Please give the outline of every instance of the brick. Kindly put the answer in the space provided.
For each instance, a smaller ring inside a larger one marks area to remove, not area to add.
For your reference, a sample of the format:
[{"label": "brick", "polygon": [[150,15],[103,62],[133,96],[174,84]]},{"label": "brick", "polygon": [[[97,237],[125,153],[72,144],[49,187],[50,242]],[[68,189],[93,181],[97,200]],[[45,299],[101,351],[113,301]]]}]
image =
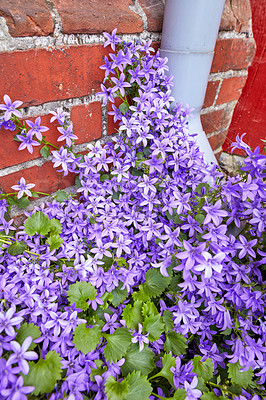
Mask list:
[{"label": "brick", "polygon": [[216,43],[215,52],[211,70],[212,73],[223,72],[232,69],[234,70],[247,69],[251,64],[255,55],[256,50],[256,46],[254,38],[232,38],[230,39],[218,39]]},{"label": "brick", "polygon": [[54,0],[54,3],[58,10],[63,24],[63,32],[68,34],[75,33],[83,33],[96,34],[105,31],[111,32],[116,26],[119,33],[133,33],[142,32],[143,28],[143,22],[140,16],[129,9],[129,6],[133,6],[134,1],[130,0]]},{"label": "brick", "polygon": [[148,23],[148,30],[150,31],[157,32],[161,32],[162,30],[163,23],[164,9],[164,1],[162,0],[139,0],[139,2],[143,10],[146,15]]},{"label": "brick", "polygon": [[17,51],[0,54],[0,72],[1,80],[0,99],[5,93],[10,96],[12,100],[22,100],[25,106],[36,105],[46,102],[84,96],[100,90],[100,85],[104,77],[104,71],[98,68],[103,64],[103,56],[109,52],[100,45],[83,45],[69,47],[42,49],[37,49],[25,51]]},{"label": "brick", "polygon": [[[40,146],[33,147],[33,154],[30,154],[26,149],[19,151],[19,142],[13,140],[14,135],[18,132],[14,132],[6,131],[2,126],[0,129],[0,141],[5,145],[0,147],[0,169],[5,168],[25,162],[36,159],[40,157],[40,152],[39,154]],[[53,144],[58,146],[57,139],[60,135],[55,125],[56,124],[50,124],[51,115],[46,115],[41,117],[41,125],[47,126],[49,129],[49,131],[43,133],[47,141]],[[34,121],[35,117],[31,118],[26,118],[28,119]]]},{"label": "brick", "polygon": [[6,176],[0,177],[0,186],[3,191],[7,193],[12,192],[11,186],[15,185],[19,181],[21,177],[24,177],[27,183],[33,183],[36,185],[33,190],[49,194],[73,185],[75,181],[76,174],[72,173],[64,177],[62,173],[57,172],[57,168],[53,168],[52,162],[46,162],[40,167],[36,166],[29,168],[10,174]]},{"label": "brick", "polygon": [[226,79],[223,80],[221,88],[216,102],[217,105],[225,103],[236,100],[238,100],[241,94],[243,88],[245,84],[247,77],[245,76],[241,76],[243,77],[234,77]]},{"label": "brick", "polygon": [[214,81],[209,81],[207,86],[205,98],[203,106],[203,108],[207,107],[211,107],[213,105],[218,87],[220,82],[221,81],[218,80]]},{"label": "brick", "polygon": [[52,33],[54,25],[52,17],[49,10],[46,5],[45,0],[10,0],[8,1],[4,0],[0,0],[0,16],[4,17],[6,20],[10,35],[15,37],[24,36],[46,36]]},{"label": "brick", "polygon": [[78,136],[78,140],[75,140],[77,144],[85,143],[101,138],[101,102],[94,102],[86,105],[80,105],[72,107],[71,112],[71,119],[73,123],[73,129],[74,133]]},{"label": "brick", "polygon": [[228,130],[224,130],[224,131],[218,133],[208,138],[208,140],[210,144],[213,151],[218,150],[223,144],[226,138]]},{"label": "brick", "polygon": [[237,31],[242,33],[246,32],[250,32],[251,28],[251,24],[250,24],[252,16],[250,0],[232,0],[232,10],[234,15],[236,19],[236,29]]},{"label": "brick", "polygon": [[231,114],[230,110],[226,107],[225,108],[218,110],[213,110],[208,113],[204,114],[201,115],[201,120],[203,128],[206,134],[207,134],[222,130],[227,129],[229,123],[231,119]]},{"label": "brick", "polygon": [[223,12],[219,30],[222,31],[230,31],[235,30],[236,26],[236,19],[231,6],[231,0],[226,0]]}]

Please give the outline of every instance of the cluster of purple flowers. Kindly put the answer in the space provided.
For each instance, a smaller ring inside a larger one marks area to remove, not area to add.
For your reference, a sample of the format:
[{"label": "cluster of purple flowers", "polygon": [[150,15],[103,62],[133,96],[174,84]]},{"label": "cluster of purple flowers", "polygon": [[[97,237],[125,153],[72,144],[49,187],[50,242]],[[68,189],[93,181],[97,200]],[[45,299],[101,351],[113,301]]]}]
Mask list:
[{"label": "cluster of purple flowers", "polygon": [[[114,119],[119,122],[119,134],[106,143],[91,144],[85,157],[77,156],[70,149],[74,136],[71,125],[64,126],[65,116],[61,109],[51,117],[59,122],[60,140],[66,140],[66,147],[53,151],[54,168],[60,167],[64,173],[75,172],[78,177],[80,198],[43,204],[33,212],[41,211],[51,219],[56,218],[62,225],[61,237],[63,242],[59,249],[52,250],[41,235],[29,236],[23,228],[15,234],[16,240],[25,242],[31,252],[11,256],[5,243],[0,251],[0,399],[24,400],[35,388],[25,384],[30,367],[28,362],[54,351],[60,355],[64,375],[45,398],[80,400],[89,395],[98,400],[107,399],[106,383],[112,376],[119,384],[126,375],[127,353],[111,363],[106,355],[107,342],[102,337],[93,350],[85,352],[78,349],[73,338],[77,326],[84,324],[90,328],[100,327],[103,337],[127,330],[130,334],[129,349],[138,348],[139,354],[152,355],[157,364],[148,371],[150,379],[162,366],[162,358],[169,345],[167,326],[178,337],[183,337],[187,346],[179,355],[172,346],[167,352],[176,360],[168,372],[172,377],[168,383],[163,377],[161,385],[157,378],[150,399],[169,397],[177,390],[183,390],[187,400],[199,399],[205,389],[220,398],[257,400],[265,396],[266,362],[265,279],[262,272],[265,262],[266,188],[265,179],[266,159],[257,150],[253,152],[239,137],[234,145],[248,153],[239,175],[227,178],[213,165],[206,165],[193,137],[188,134],[189,110],[177,105],[171,110],[171,80],[167,75],[166,60],[152,54],[151,42],[124,43],[114,34],[107,35],[107,44],[118,51],[105,58],[105,82],[102,87],[103,102],[113,101],[116,94],[123,100],[123,107],[112,106]],[[228,374],[224,382],[221,370],[227,371],[228,365],[238,363],[241,373],[252,371],[252,385],[240,387],[240,393],[228,389]],[[82,308],[69,301],[69,288],[79,282],[89,283],[94,289],[94,294],[85,298],[86,307]],[[213,366],[214,381],[200,385],[191,361],[199,355],[203,363],[208,359]],[[17,340],[22,324],[33,324],[40,331],[36,338],[29,336],[20,344]],[[168,282],[162,289],[154,284],[150,290],[145,289],[151,271],[158,271],[158,282]],[[6,123],[19,105],[6,98],[4,119]],[[42,128],[38,118],[26,134],[41,140]],[[153,333],[152,317],[156,318],[158,334]],[[132,307],[133,322],[128,316],[127,307]],[[28,351],[31,344],[37,345],[40,350]],[[4,224],[4,213],[0,213],[0,225]],[[3,208],[7,209],[5,200],[1,200]],[[120,300],[114,301],[115,294]]]}]

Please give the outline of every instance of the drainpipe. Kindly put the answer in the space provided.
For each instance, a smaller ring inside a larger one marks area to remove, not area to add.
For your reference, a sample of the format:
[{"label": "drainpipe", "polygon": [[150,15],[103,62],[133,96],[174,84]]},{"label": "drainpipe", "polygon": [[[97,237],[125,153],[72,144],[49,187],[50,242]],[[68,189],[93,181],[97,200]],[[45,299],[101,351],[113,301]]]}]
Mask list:
[{"label": "drainpipe", "polygon": [[200,113],[204,100],[210,71],[214,53],[214,49],[217,37],[225,1],[226,0],[165,0],[165,7],[160,55],[168,58],[169,74],[174,76],[174,87],[172,90],[172,94],[176,101],[185,105],[188,104],[190,108],[194,108],[193,117],[189,117],[189,131],[192,133],[197,133],[196,139],[200,149],[204,154],[205,162],[218,164],[201,124]]}]

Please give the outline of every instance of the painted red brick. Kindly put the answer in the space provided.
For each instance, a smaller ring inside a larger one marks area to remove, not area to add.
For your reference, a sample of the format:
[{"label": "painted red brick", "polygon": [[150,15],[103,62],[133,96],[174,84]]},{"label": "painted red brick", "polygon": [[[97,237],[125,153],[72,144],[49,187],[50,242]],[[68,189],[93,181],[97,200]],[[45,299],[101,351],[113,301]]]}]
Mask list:
[{"label": "painted red brick", "polygon": [[26,182],[30,183],[34,183],[36,185],[33,189],[34,191],[38,191],[50,194],[51,193],[55,192],[59,189],[63,189],[70,186],[74,184],[75,180],[76,174],[72,173],[64,177],[62,173],[57,172],[57,168],[53,168],[52,162],[47,162],[40,167],[36,166],[13,173],[6,176],[0,177],[0,186],[3,191],[8,193],[12,192],[11,186],[15,185],[19,181],[21,177],[25,178]]},{"label": "painted red brick", "polygon": [[231,69],[236,70],[244,69],[248,68],[251,64],[255,54],[256,48],[255,42],[253,38],[233,38],[229,39],[218,39],[216,43],[215,52],[211,70],[214,73],[227,71]]},{"label": "painted red brick", "polygon": [[44,0],[8,0],[0,0],[0,16],[5,18],[9,29],[9,33],[14,37],[25,36],[45,36],[51,34],[53,31],[53,22],[52,17],[48,8]]},{"label": "painted red brick", "polygon": [[0,100],[6,92],[13,100],[20,100],[24,102],[24,106],[36,105],[46,102],[84,96],[100,90],[100,85],[104,77],[104,71],[98,68],[103,64],[103,58],[107,51],[102,45],[83,45],[69,47],[42,49],[37,49],[25,51],[17,51],[0,54],[0,74],[1,78],[0,95]]},{"label": "painted red brick", "polygon": [[223,80],[222,84],[216,103],[217,105],[229,102],[234,100],[238,100],[241,94],[243,88],[245,84],[247,78],[248,77],[245,76],[241,77],[234,77],[226,79]]},{"label": "painted red brick", "polygon": [[229,123],[231,118],[231,114],[229,109],[226,107],[220,110],[215,110],[211,111],[208,113],[201,115],[201,120],[203,128],[206,134],[211,133],[222,130],[227,129]]},{"label": "painted red brick", "polygon": [[101,102],[94,102],[87,105],[80,105],[72,107],[71,112],[71,119],[73,123],[73,127],[74,133],[80,138],[75,142],[78,144],[85,143],[97,139],[101,137]]},{"label": "painted red brick", "polygon": [[163,20],[164,12],[164,1],[162,0],[139,0],[139,2],[143,10],[147,17],[148,23],[148,29],[149,31],[158,32],[162,31]]},{"label": "painted red brick", "polygon": [[[5,145],[0,147],[0,169],[15,165],[31,160],[41,157],[39,152],[40,148],[39,146],[33,147],[33,154],[30,154],[26,149],[22,150],[18,150],[20,142],[14,141],[13,138],[16,132],[5,131],[3,127],[0,128],[0,141]],[[41,125],[47,126],[49,129],[49,131],[43,133],[47,141],[57,146],[61,144],[57,142],[57,139],[60,135],[54,123],[50,124],[51,115],[46,115],[41,117]],[[27,119],[34,121],[35,117]]]},{"label": "painted red brick", "polygon": [[92,34],[101,33],[105,31],[111,32],[114,28],[118,27],[118,33],[135,33],[143,31],[143,22],[140,16],[128,8],[135,3],[131,0],[54,0],[54,3],[58,10],[63,24],[63,32],[68,34],[75,33],[88,33]]},{"label": "painted red brick", "polygon": [[208,138],[208,140],[211,146],[214,151],[219,149],[223,144],[226,138],[228,130],[224,130],[224,131],[218,133]]},{"label": "painted red brick", "polygon": [[203,108],[212,106],[214,102],[216,94],[220,81],[218,80],[214,81],[209,81],[207,86],[205,98],[203,106]]}]

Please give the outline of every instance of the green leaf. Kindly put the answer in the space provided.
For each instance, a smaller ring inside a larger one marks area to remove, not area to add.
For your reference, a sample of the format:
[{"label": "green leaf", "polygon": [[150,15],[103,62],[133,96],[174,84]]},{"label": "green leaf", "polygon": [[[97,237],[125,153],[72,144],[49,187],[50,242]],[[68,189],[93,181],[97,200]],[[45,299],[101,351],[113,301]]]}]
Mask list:
[{"label": "green leaf", "polygon": [[91,283],[83,281],[79,283],[79,281],[74,284],[69,286],[69,289],[67,293],[69,302],[71,306],[74,302],[76,307],[76,308],[80,308],[84,311],[87,310],[89,306],[87,302],[89,300],[93,300],[95,299],[97,294],[96,290],[91,284]]},{"label": "green leaf", "polygon": [[102,174],[100,178],[100,181],[103,182],[106,180],[110,180],[110,176],[107,174]]},{"label": "green leaf", "polygon": [[[206,392],[208,393],[204,393],[201,397],[202,400],[213,400],[222,399],[220,400],[225,399],[229,399],[226,397],[221,396],[217,396],[213,393],[215,392]],[[241,392],[240,395],[242,392],[241,390]]]},{"label": "green leaf", "polygon": [[125,307],[122,314],[122,318],[126,321],[126,326],[130,329],[135,330],[133,329],[138,329],[138,324],[143,322],[142,309],[143,303],[140,301],[135,301],[133,307],[129,304]]},{"label": "green leaf", "polygon": [[104,354],[106,358],[109,362],[116,362],[122,358],[123,357],[124,357],[131,343],[131,335],[127,328],[122,327],[115,330],[116,331],[112,334],[105,334],[103,335],[107,341],[108,343],[105,348],[104,350]]},{"label": "green leaf", "polygon": [[78,176],[75,178],[75,184],[77,188],[83,187],[82,186],[81,182]]},{"label": "green leaf", "polygon": [[152,391],[152,387],[147,378],[147,376],[141,376],[140,372],[139,371],[135,371],[131,373],[131,374],[127,376],[125,380],[128,382],[129,388],[126,400],[149,400],[149,396],[151,395]]},{"label": "green leaf", "polygon": [[149,317],[151,315],[159,315],[159,313],[155,305],[152,301],[148,301],[144,303],[142,309],[142,314],[144,318],[147,317]]},{"label": "green leaf", "polygon": [[155,365],[154,358],[154,354],[152,350],[148,347],[144,347],[144,348],[140,353],[139,349],[139,345],[132,343],[129,349],[125,355],[125,363],[121,367],[121,371],[124,376],[134,371],[140,371],[142,374],[147,375],[154,369]]},{"label": "green leaf", "polygon": [[195,220],[200,224],[198,225],[202,225],[203,222],[205,218],[206,217],[202,214],[198,214],[195,216]]},{"label": "green leaf", "polygon": [[173,317],[172,313],[168,310],[165,310],[163,314],[163,321],[165,325],[165,330],[166,332],[173,331],[174,326]]},{"label": "green leaf", "polygon": [[231,380],[231,382],[236,384],[244,388],[245,389],[252,383],[253,373],[253,369],[252,371],[251,367],[246,371],[241,371],[241,366],[239,362],[235,363],[236,364],[228,363],[228,375]]},{"label": "green leaf", "polygon": [[136,168],[132,168],[131,170],[130,168],[130,172],[132,176],[143,176],[144,174],[144,172],[143,171]]},{"label": "green leaf", "polygon": [[88,328],[83,324],[79,324],[75,329],[73,336],[74,336],[73,341],[77,350],[83,352],[81,353],[85,354],[89,353],[91,350],[95,350],[98,344],[100,344],[101,338],[101,329],[99,326],[95,326],[92,328]]},{"label": "green leaf", "polygon": [[133,292],[132,296],[135,302],[136,301],[141,301],[145,302],[150,300],[150,296],[145,293],[144,290],[143,285],[140,285],[138,291]]},{"label": "green leaf", "polygon": [[16,200],[16,204],[15,205],[19,208],[26,208],[30,205],[30,201],[28,197],[21,197],[21,198]]},{"label": "green leaf", "polygon": [[119,105],[119,109],[123,115],[125,115],[129,108],[129,106],[124,102]]},{"label": "green leaf", "polygon": [[49,147],[46,145],[45,145],[40,149],[40,153],[45,159],[49,159],[48,158],[51,152]]},{"label": "green leaf", "polygon": [[55,219],[57,218],[52,218],[50,221],[50,234],[60,234],[62,231],[62,225],[59,220]]},{"label": "green leaf", "polygon": [[177,389],[174,394],[173,399],[176,400],[185,400],[187,398],[187,394],[185,390],[183,389]]},{"label": "green leaf", "polygon": [[47,235],[50,230],[50,220],[47,215],[39,211],[34,214],[25,221],[24,225],[26,233],[30,236],[32,236],[36,233],[43,236]]},{"label": "green leaf", "polygon": [[[33,340],[37,339],[37,338],[41,337],[41,333],[39,327],[38,327],[32,323],[26,324],[27,323],[23,323],[17,333],[15,340],[21,345],[27,337],[31,336]],[[34,349],[36,346],[37,345],[33,342],[32,342],[28,350],[30,351]]]},{"label": "green leaf", "polygon": [[161,334],[163,333],[164,329],[164,325],[162,321],[162,317],[158,314],[159,315],[151,315],[148,317],[146,317],[143,323],[143,332],[149,333],[148,338],[151,342],[158,340]]},{"label": "green leaf", "polygon": [[121,257],[116,260],[118,266],[121,267],[124,265],[127,266],[128,264],[126,260],[123,258]]},{"label": "green leaf", "polygon": [[113,264],[114,260],[113,257],[108,257],[105,255],[104,254],[101,260],[101,261],[105,263],[101,266],[103,267],[105,271],[109,270],[109,269]]},{"label": "green leaf", "polygon": [[174,386],[173,381],[173,374],[170,369],[172,367],[176,368],[175,357],[167,353],[166,352],[162,358],[163,367],[159,373],[158,372],[158,376],[161,376],[167,379],[172,386]]},{"label": "green leaf", "polygon": [[59,189],[56,193],[55,198],[55,199],[57,202],[61,203],[68,199],[69,197],[68,193],[64,191]]},{"label": "green leaf", "polygon": [[194,372],[206,382],[212,378],[214,373],[214,366],[212,360],[208,358],[204,361],[205,362],[201,361],[202,357],[198,355],[199,356],[194,357],[193,362],[193,372]]},{"label": "green leaf", "polygon": [[121,288],[123,284],[120,282],[118,287],[115,288],[111,293],[113,296],[112,301],[111,301],[113,305],[114,306],[116,307],[124,301],[128,294],[127,290],[125,287],[122,291]]},{"label": "green leaf", "polygon": [[57,234],[52,234],[54,235],[50,235],[47,240],[47,244],[49,244],[50,248],[51,251],[55,249],[58,249],[61,245],[63,243],[63,239]]},{"label": "green leaf", "polygon": [[108,400],[126,400],[129,387],[128,383],[126,379],[120,382],[117,382],[113,376],[109,376],[105,384],[105,391]]},{"label": "green leaf", "polygon": [[27,248],[27,246],[25,242],[23,241],[19,241],[21,242],[15,242],[11,244],[8,248],[8,253],[11,255],[18,255],[23,254],[23,253]]},{"label": "green leaf", "polygon": [[165,277],[161,274],[159,269],[154,268],[149,270],[148,270],[145,275],[146,281],[142,286],[144,291],[148,296],[152,297],[156,297],[160,296],[167,287],[169,284],[171,280],[171,276],[167,277]]},{"label": "green leaf", "polygon": [[179,333],[169,331],[166,335],[165,347],[165,351],[170,352],[171,350],[173,354],[177,356],[182,355],[180,354],[185,354],[187,346],[186,342],[187,340],[184,336]]},{"label": "green leaf", "polygon": [[54,388],[58,380],[61,379],[62,370],[61,359],[60,355],[54,351],[49,351],[45,359],[40,359],[37,363],[29,362],[30,369],[28,375],[24,376],[23,374],[24,386],[34,386],[35,388],[33,394],[37,396],[40,394],[45,394],[51,392]]}]

